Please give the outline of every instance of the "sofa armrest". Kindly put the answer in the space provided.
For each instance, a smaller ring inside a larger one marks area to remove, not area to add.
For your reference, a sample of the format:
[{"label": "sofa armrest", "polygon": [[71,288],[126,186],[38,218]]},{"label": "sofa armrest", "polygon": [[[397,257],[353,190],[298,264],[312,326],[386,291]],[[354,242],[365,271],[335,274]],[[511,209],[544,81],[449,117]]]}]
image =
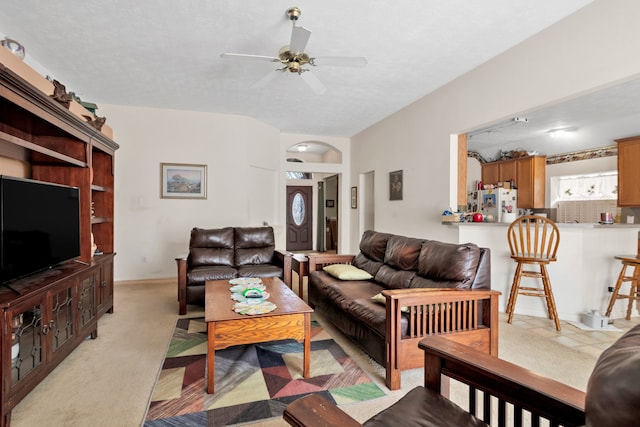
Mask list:
[{"label": "sofa armrest", "polygon": [[187,271],[187,257],[176,257],[175,260],[177,264],[178,293],[179,309],[179,314],[182,315],[186,314],[186,293]]},{"label": "sofa armrest", "polygon": [[309,261],[308,271],[311,272],[321,270],[325,265],[338,264],[351,264],[355,257],[355,255],[326,254],[308,254],[307,257]]},{"label": "sofa armrest", "polygon": [[[498,356],[498,299],[501,293],[498,291],[479,289],[438,288],[385,289],[382,293],[386,298],[386,385],[392,390],[400,388],[401,370],[422,365],[421,354],[416,348],[419,341],[426,336],[441,335],[494,356]],[[408,320],[407,331],[402,330],[403,309]]]},{"label": "sofa armrest", "polygon": [[307,426],[344,427],[359,427],[362,425],[340,409],[322,395],[313,393],[296,400],[287,406],[283,414],[283,419],[292,426],[301,427]]},{"label": "sofa armrest", "polygon": [[283,268],[283,281],[287,286],[291,287],[291,277],[292,271],[291,273],[292,268],[291,261],[293,255],[291,252],[275,249],[274,254],[274,260],[277,264]]},{"label": "sofa armrest", "polygon": [[[484,406],[484,414],[481,418],[486,422],[491,416],[491,405],[485,406],[491,395],[497,400],[498,417],[504,417],[505,402],[513,405],[513,418],[523,417],[523,410],[531,412],[531,418],[541,418],[549,420],[551,425],[580,426],[585,425],[585,393],[553,379],[541,376],[525,368],[439,336],[429,336],[420,342],[419,347],[424,351],[425,361],[425,387],[439,393],[442,385],[442,375],[460,381],[469,386],[471,390],[480,390],[484,394],[482,401],[476,404],[475,398],[471,399],[469,412],[477,416],[481,406]],[[470,397],[478,393],[469,392]]]}]

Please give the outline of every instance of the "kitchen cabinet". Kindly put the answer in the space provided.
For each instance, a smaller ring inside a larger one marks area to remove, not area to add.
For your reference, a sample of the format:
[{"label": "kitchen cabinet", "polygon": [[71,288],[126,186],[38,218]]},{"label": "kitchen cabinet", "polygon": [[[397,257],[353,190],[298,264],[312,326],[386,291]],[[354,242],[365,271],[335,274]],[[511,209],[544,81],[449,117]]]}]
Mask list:
[{"label": "kitchen cabinet", "polygon": [[517,177],[516,182],[518,190],[518,207],[530,209],[537,208],[545,208],[545,191],[546,169],[546,156],[533,156],[524,158],[517,159]]},{"label": "kitchen cabinet", "polygon": [[536,208],[544,208],[545,198],[546,156],[531,156],[521,158],[488,163],[482,164],[482,182],[485,184],[496,184],[499,182],[505,182],[513,180],[518,190],[518,207],[531,209]]},{"label": "kitchen cabinet", "polygon": [[640,136],[616,140],[618,147],[618,206],[623,207],[640,207],[640,201]]}]

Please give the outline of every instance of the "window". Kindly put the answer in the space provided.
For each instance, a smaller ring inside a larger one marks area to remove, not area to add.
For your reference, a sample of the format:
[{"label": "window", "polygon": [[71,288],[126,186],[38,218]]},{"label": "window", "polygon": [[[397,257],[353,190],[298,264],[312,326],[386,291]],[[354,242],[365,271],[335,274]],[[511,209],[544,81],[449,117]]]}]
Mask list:
[{"label": "window", "polygon": [[557,181],[557,196],[556,201],[583,200],[606,200],[617,199],[617,172],[604,172],[594,174],[556,177]]}]

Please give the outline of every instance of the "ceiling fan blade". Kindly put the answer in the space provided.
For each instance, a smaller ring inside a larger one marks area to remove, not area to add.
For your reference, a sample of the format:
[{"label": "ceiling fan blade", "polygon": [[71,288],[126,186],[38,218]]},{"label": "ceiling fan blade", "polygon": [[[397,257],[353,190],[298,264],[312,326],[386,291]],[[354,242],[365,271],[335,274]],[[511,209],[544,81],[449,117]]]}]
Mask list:
[{"label": "ceiling fan blade", "polygon": [[300,74],[301,78],[306,82],[315,93],[320,95],[326,92],[327,89],[323,83],[310,71],[305,71]]},{"label": "ceiling fan blade", "polygon": [[253,60],[258,60],[272,62],[280,62],[279,58],[271,56],[254,55],[246,54],[228,53],[224,53],[220,56],[225,59],[230,59]]},{"label": "ceiling fan blade", "polygon": [[324,66],[335,66],[358,67],[363,67],[367,65],[367,61],[365,57],[319,57],[311,59],[311,64],[315,66],[319,65]]},{"label": "ceiling fan blade", "polygon": [[268,85],[268,84],[276,79],[284,73],[281,69],[277,69],[270,72],[263,77],[259,80],[254,83],[250,86],[251,89],[262,88]]},{"label": "ceiling fan blade", "polygon": [[289,48],[290,51],[296,53],[303,53],[305,49],[312,32],[303,27],[293,26],[292,33]]}]

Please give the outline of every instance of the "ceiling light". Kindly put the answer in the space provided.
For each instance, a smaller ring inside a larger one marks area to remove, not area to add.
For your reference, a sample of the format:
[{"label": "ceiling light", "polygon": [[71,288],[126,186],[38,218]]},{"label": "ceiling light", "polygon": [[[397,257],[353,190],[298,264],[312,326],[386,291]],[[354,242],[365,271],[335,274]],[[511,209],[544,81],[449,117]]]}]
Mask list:
[{"label": "ceiling light", "polygon": [[300,152],[302,152],[306,151],[308,147],[307,144],[298,144],[297,146],[297,150]]},{"label": "ceiling light", "polygon": [[550,130],[547,132],[550,137],[553,138],[565,137],[571,135],[576,130],[573,128],[567,128],[563,129],[554,129]]}]

